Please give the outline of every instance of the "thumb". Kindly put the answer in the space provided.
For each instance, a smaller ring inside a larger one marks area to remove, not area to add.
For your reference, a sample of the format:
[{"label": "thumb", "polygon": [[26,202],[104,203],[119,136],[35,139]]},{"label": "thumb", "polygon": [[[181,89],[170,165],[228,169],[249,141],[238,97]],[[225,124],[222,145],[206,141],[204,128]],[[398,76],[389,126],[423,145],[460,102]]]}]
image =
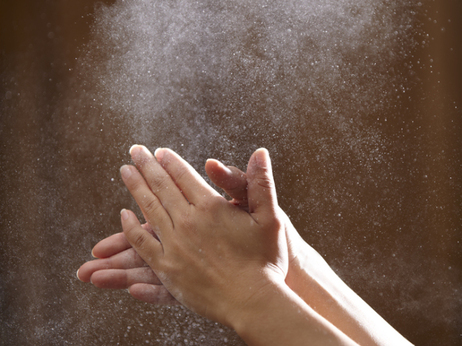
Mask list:
[{"label": "thumb", "polygon": [[249,211],[251,214],[274,215],[276,214],[277,206],[277,199],[270,158],[267,149],[261,148],[254,152],[249,161],[247,172],[248,192]]}]

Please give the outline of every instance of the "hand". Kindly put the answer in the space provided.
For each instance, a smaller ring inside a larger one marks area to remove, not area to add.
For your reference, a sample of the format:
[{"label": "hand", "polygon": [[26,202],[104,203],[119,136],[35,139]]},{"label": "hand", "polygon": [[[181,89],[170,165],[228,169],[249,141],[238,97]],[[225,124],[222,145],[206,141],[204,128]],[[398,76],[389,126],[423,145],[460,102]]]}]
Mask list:
[{"label": "hand", "polygon": [[[117,233],[101,241],[93,248],[92,255],[98,259],[86,263],[80,267],[77,275],[80,280],[86,282],[92,282],[96,287],[111,289],[129,289],[129,293],[135,298],[152,304],[179,304],[162,285],[155,274],[132,248],[123,233]],[[285,213],[280,210],[286,232],[290,263],[288,275],[286,279],[287,284],[309,303],[309,293],[301,294],[305,289],[300,282],[300,270],[302,266],[300,259],[308,259],[317,265],[325,263],[319,254],[305,243],[293,226]],[[205,166],[206,173],[214,184],[221,188],[232,198],[231,203],[238,206],[244,210],[248,210],[247,187],[247,174],[232,166],[225,166],[217,160],[209,159]],[[250,160],[248,165],[247,172],[253,169],[252,164],[256,161]],[[145,228],[153,233],[148,224],[143,224]]]},{"label": "hand", "polygon": [[[164,305],[174,305],[179,304],[164,287],[153,271],[131,246],[123,233],[117,233],[101,241],[93,248],[92,255],[98,259],[87,262],[78,269],[77,276],[82,282],[91,282],[97,287],[111,289],[129,289],[130,294],[135,298],[148,303]],[[151,234],[156,236],[147,222],[141,226]]]},{"label": "hand", "polygon": [[134,214],[126,209],[122,213],[122,224],[126,237],[142,258],[150,265],[166,288],[176,299],[189,308],[204,316],[228,325],[233,314],[263,288],[276,282],[283,283],[288,270],[287,242],[277,202],[268,154],[265,150],[258,150],[250,159],[255,161],[248,175],[248,213],[230,203],[209,186],[187,163],[174,153],[166,149],[158,150],[155,159],[145,147],[137,146],[131,149],[132,158],[140,172],[131,166],[124,166],[121,170],[123,179],[150,224],[155,225],[154,230],[158,239],[142,228]]},{"label": "hand", "polygon": [[[123,233],[118,233],[105,238],[93,247],[92,256],[98,259],[87,262],[80,267],[76,275],[82,282],[91,282],[99,288],[114,289],[129,289],[129,293],[135,298],[145,302],[160,305],[166,304],[171,305],[179,304],[163,286],[152,270],[133,249]],[[244,210],[248,210],[246,174],[232,166],[225,166],[217,160],[210,159],[206,162],[205,169],[212,182],[221,188],[232,198],[231,203],[240,207]],[[146,222],[142,227],[154,234],[151,227]]]}]

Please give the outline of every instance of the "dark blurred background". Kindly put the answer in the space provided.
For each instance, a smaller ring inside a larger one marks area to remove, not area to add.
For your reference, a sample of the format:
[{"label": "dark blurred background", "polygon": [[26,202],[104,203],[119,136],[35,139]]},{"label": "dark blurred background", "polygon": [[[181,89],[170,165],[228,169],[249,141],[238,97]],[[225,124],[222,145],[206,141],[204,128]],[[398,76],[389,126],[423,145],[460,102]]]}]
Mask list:
[{"label": "dark blurred background", "polygon": [[[137,140],[150,146],[171,146],[201,170],[205,157],[212,156],[243,168],[253,149],[263,145],[276,152],[273,157],[280,202],[306,240],[328,260],[343,279],[400,332],[416,345],[462,345],[462,42],[462,2],[458,0],[423,1],[414,3],[412,42],[401,65],[393,66],[393,73],[406,77],[405,97],[385,97],[388,106],[378,113],[370,104],[371,124],[364,124],[364,129],[379,129],[386,146],[373,151],[367,141],[355,143],[360,151],[371,150],[362,156],[329,150],[344,138],[325,121],[315,124],[318,148],[301,134],[299,141],[288,147],[288,138],[261,130],[246,148],[246,141],[236,142],[242,154],[232,163],[233,156],[222,152],[210,142],[206,151],[195,154],[198,148],[188,149],[188,138],[180,144],[169,137],[176,130],[173,125],[162,138],[146,143],[146,135],[134,134],[125,117],[111,116],[105,105],[94,101],[98,91],[83,65],[103,59],[91,30],[96,12],[116,2],[53,0],[17,1],[1,0],[0,5],[0,151],[1,196],[0,203],[0,345],[238,345],[243,344],[232,331],[180,308],[155,307],[134,300],[125,292],[103,291],[78,281],[74,274],[82,263],[90,259],[91,248],[99,240],[119,230],[119,209],[134,206],[119,177],[118,168],[129,160],[128,149]],[[217,128],[233,124],[216,122]]]}]

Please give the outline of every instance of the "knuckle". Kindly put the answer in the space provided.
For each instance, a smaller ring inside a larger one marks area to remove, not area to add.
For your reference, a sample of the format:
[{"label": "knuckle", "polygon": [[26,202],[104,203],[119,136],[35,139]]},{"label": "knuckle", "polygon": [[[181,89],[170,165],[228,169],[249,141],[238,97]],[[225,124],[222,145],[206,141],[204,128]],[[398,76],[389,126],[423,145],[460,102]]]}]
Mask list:
[{"label": "knuckle", "polygon": [[133,249],[129,249],[128,255],[132,263],[137,266],[142,266],[146,263],[144,261],[136,251],[132,248]]},{"label": "knuckle", "polygon": [[128,187],[130,191],[134,192],[142,190],[142,189],[144,185],[144,181],[141,179],[136,178],[138,177],[130,177],[128,180]]},{"label": "knuckle", "polygon": [[151,179],[149,183],[149,184],[151,188],[154,192],[155,193],[164,189],[168,186],[167,182],[169,178],[168,174],[160,174]]},{"label": "knuckle", "polygon": [[184,181],[185,181],[187,176],[188,170],[184,167],[178,167],[175,172],[175,179],[178,184],[180,184]]},{"label": "knuckle", "polygon": [[221,199],[221,197],[218,198],[212,197],[208,198],[206,198],[202,200],[200,204],[197,205],[197,207],[200,211],[208,213],[211,215],[216,215],[220,212],[222,207],[222,203],[220,203]]},{"label": "knuckle", "polygon": [[147,214],[151,214],[156,213],[156,212],[160,206],[160,204],[158,200],[156,198],[152,197],[148,199],[148,198],[145,199],[142,206],[144,210]]},{"label": "knuckle", "polygon": [[247,200],[247,186],[244,187],[240,185],[234,185],[236,186],[232,186],[225,189],[226,193],[232,197],[233,198],[243,200]]},{"label": "knuckle", "polygon": [[283,228],[283,223],[281,219],[275,216],[274,218],[273,216],[273,221],[272,223],[275,230],[281,230],[279,229]]},{"label": "knuckle", "polygon": [[185,212],[187,213],[182,213],[179,217],[178,225],[182,228],[190,231],[194,231],[196,228],[195,222],[190,212]]},{"label": "knuckle", "polygon": [[265,173],[265,175],[256,179],[256,183],[260,186],[264,188],[269,189],[274,187],[274,184],[273,179],[272,179],[268,176]]},{"label": "knuckle", "polygon": [[265,221],[266,226],[270,231],[275,232],[280,231],[284,224],[280,218],[275,215],[273,215],[266,218]]},{"label": "knuckle", "polygon": [[142,235],[138,233],[134,235],[133,242],[133,246],[136,248],[140,249],[144,247],[146,243],[146,238],[143,233]]},{"label": "knuckle", "polygon": [[138,231],[140,230],[135,226],[133,226],[129,228],[124,230],[124,232],[127,238],[131,244],[135,249],[138,248],[138,249],[144,247],[146,242],[146,238],[144,234]]}]

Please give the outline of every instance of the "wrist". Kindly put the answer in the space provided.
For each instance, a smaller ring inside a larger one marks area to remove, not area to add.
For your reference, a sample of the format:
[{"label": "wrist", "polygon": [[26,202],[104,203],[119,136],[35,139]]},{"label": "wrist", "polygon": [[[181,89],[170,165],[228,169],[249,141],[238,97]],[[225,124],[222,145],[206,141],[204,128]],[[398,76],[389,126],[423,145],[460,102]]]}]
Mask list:
[{"label": "wrist", "polygon": [[255,346],[262,345],[268,346],[277,345],[356,345],[353,341],[312,309],[295,293],[283,282],[271,281],[256,293],[234,314],[230,325],[247,344]]},{"label": "wrist", "polygon": [[237,309],[233,311],[233,313],[229,315],[229,326],[232,328],[244,339],[249,328],[253,323],[253,321],[261,321],[264,316],[267,312],[268,302],[273,300],[274,295],[283,294],[285,290],[289,289],[285,283],[272,280],[268,280],[265,284],[253,293],[251,297],[241,304],[235,306]]}]

